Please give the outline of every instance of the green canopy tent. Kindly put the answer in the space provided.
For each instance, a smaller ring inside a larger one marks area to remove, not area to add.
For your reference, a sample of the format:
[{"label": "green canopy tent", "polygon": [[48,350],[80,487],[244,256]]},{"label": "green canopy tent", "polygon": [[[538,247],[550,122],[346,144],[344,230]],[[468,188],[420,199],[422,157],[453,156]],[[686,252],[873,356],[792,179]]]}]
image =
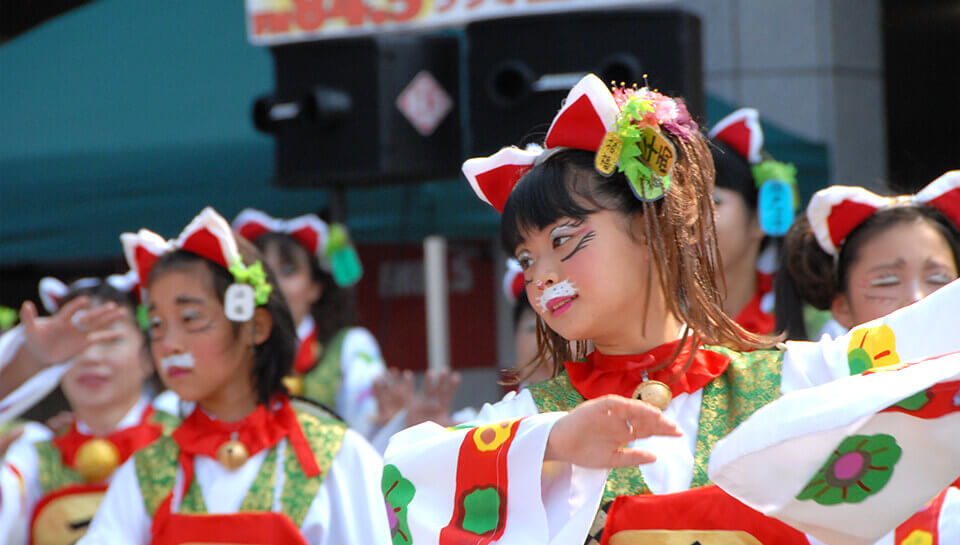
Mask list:
[{"label": "green canopy tent", "polygon": [[[243,8],[237,2],[224,0],[145,2],[99,0],[70,12],[0,46],[0,220],[0,269],[31,263],[109,258],[119,255],[118,233],[146,226],[172,237],[204,206],[212,205],[229,218],[248,205],[278,216],[290,216],[322,209],[326,203],[325,191],[281,189],[270,185],[273,156],[271,137],[256,132],[249,118],[253,99],[274,87],[270,53],[246,42]],[[467,184],[456,180],[348,191],[349,227],[358,241],[413,241],[433,232],[454,237],[490,237],[496,235],[497,214],[474,197]],[[778,158],[799,164],[803,198],[827,180],[825,148],[765,124],[768,149]],[[711,98],[707,115],[716,120],[733,107]]]}]

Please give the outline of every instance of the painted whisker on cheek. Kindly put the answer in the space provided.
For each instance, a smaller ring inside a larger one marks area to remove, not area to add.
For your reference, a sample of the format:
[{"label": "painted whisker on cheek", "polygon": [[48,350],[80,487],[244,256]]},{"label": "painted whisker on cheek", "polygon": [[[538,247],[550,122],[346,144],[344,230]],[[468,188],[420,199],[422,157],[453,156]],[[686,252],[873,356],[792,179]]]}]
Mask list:
[{"label": "painted whisker on cheek", "polygon": [[561,257],[561,261],[566,261],[579,251],[587,246],[591,242],[596,238],[596,231],[589,231],[581,237],[576,246],[568,255],[562,258]]},{"label": "painted whisker on cheek", "polygon": [[574,284],[567,279],[546,288],[537,300],[536,304],[540,310],[541,314],[545,314],[548,310],[547,304],[553,299],[561,297],[573,297],[577,295],[578,291]]}]

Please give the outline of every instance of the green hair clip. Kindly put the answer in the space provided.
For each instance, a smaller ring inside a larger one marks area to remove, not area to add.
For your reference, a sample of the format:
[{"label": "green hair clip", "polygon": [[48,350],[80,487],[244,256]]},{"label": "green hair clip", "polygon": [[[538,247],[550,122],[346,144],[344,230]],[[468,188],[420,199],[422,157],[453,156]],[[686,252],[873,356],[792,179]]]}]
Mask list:
[{"label": "green hair clip", "polygon": [[149,330],[149,315],[148,310],[146,305],[141,303],[137,305],[136,310],[136,318],[137,324],[141,330],[145,331]]},{"label": "green hair clip", "polygon": [[238,257],[230,266],[229,270],[237,283],[248,284],[254,288],[256,305],[261,306],[266,304],[274,287],[267,281],[267,275],[260,261],[246,267]]},{"label": "green hair clip", "polygon": [[344,226],[340,224],[332,224],[330,226],[324,254],[330,264],[334,280],[338,286],[347,287],[354,285],[361,279],[363,271],[362,265]]},{"label": "green hair clip", "polygon": [[796,179],[797,173],[797,169],[793,164],[781,162],[771,159],[767,159],[752,167],[752,173],[758,189],[768,180],[774,179],[781,180],[786,182],[796,189],[797,183]]},{"label": "green hair clip", "polygon": [[17,323],[19,317],[16,310],[5,306],[0,306],[0,330],[5,330],[11,328]]}]

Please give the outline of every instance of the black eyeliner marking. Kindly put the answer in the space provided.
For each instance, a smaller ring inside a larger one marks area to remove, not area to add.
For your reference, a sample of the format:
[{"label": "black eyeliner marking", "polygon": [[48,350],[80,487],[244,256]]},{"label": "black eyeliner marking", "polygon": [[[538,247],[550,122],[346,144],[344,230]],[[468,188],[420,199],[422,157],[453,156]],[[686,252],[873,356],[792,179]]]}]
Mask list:
[{"label": "black eyeliner marking", "polygon": [[561,261],[565,261],[569,259],[576,253],[583,248],[596,237],[595,231],[590,231],[582,236],[577,245],[567,256],[562,258]]}]

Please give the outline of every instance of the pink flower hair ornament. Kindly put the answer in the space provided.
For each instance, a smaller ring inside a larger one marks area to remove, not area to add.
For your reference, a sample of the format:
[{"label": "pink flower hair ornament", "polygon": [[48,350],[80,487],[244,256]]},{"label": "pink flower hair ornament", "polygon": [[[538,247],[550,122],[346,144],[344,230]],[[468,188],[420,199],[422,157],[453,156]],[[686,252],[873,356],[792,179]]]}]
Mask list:
[{"label": "pink flower hair ornament", "polygon": [[676,160],[676,150],[663,131],[686,141],[699,131],[682,101],[674,99],[647,88],[609,88],[595,75],[587,74],[571,89],[548,131],[542,150],[507,147],[488,157],[468,159],[463,165],[462,171],[478,197],[501,212],[512,189],[524,174],[531,169],[542,155],[565,147],[596,152],[595,167],[605,177],[619,171],[625,174],[636,197],[646,201],[659,200],[669,189],[671,172]]}]

